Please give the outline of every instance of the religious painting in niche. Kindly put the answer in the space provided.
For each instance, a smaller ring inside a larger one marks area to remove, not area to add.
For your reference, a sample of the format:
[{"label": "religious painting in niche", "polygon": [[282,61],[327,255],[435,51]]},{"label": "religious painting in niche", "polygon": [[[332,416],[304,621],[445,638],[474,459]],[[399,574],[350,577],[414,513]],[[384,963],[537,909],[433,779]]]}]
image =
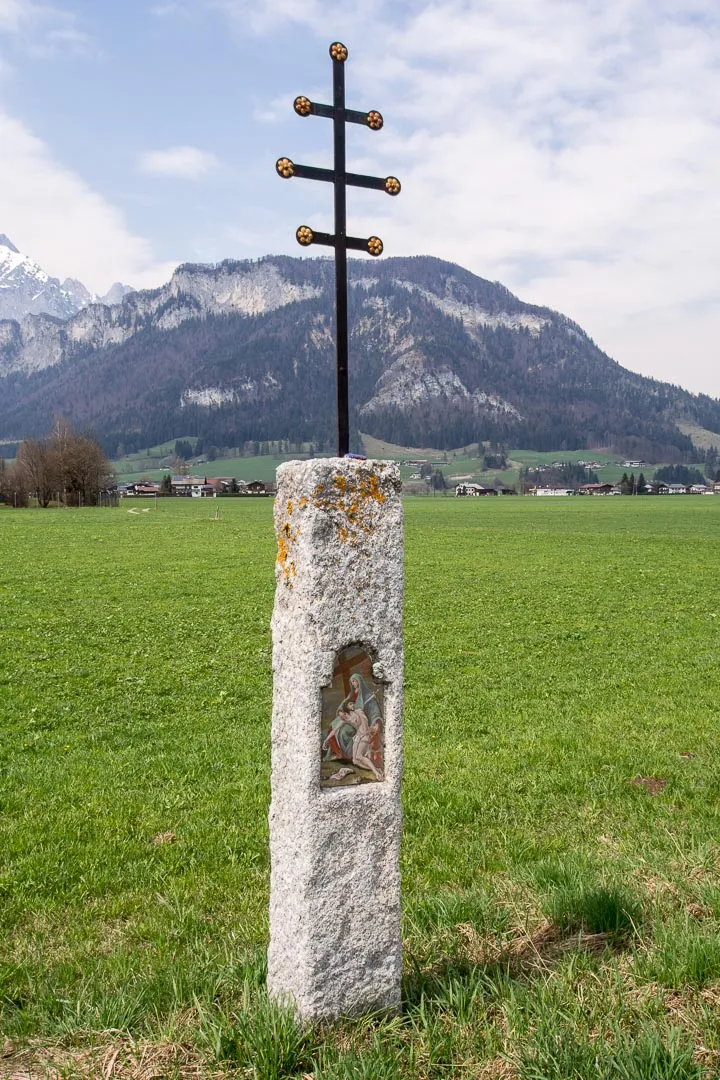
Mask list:
[{"label": "religious painting in niche", "polygon": [[371,656],[361,646],[349,646],[336,654],[331,685],[322,689],[321,747],[321,787],[326,788],[353,786],[384,780],[384,721],[383,708],[384,686],[374,679]]}]

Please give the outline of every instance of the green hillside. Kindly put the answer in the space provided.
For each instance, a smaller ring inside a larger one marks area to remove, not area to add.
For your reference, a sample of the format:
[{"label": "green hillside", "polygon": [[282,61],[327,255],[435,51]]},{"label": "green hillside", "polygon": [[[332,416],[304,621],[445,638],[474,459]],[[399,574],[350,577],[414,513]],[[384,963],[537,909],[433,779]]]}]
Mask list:
[{"label": "green hillside", "polygon": [[[401,477],[408,493],[426,491],[426,484],[419,482],[418,467],[403,464],[408,460],[426,460],[434,471],[441,471],[449,490],[460,482],[499,483],[508,486],[518,486],[521,468],[549,466],[556,462],[572,462],[585,461],[597,463],[594,469],[600,481],[617,482],[628,469],[622,465],[620,456],[603,450],[560,450],[545,452],[511,448],[507,453],[507,468],[485,468],[483,462],[485,450],[477,444],[446,451],[433,448],[405,447],[362,435],[363,449],[368,457],[395,460],[401,463]],[[284,461],[307,457],[307,452],[249,456],[232,456],[209,460],[193,457],[185,464],[189,473],[210,477],[224,476],[247,480],[273,481],[277,469]],[[112,462],[118,479],[122,482],[134,482],[144,479],[159,481],[171,469],[175,439],[130,455]],[[648,479],[666,462],[651,464],[643,470]]]}]

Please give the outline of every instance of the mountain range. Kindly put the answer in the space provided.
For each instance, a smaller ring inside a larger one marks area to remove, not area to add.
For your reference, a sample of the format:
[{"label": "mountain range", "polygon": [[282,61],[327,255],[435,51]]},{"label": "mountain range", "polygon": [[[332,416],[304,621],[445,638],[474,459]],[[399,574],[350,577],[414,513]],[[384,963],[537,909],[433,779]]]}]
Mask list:
[{"label": "mountain range", "polygon": [[[177,436],[197,435],[221,447],[281,438],[333,448],[335,427],[334,272],[332,260],[269,256],[256,261],[225,261],[216,265],[183,264],[161,288],[85,300],[76,311],[32,310],[0,322],[0,440],[44,434],[57,414],[96,434],[108,453],[142,448]],[[693,445],[679,425],[720,431],[720,401],[627,371],[607,356],[575,322],[554,311],[522,302],[501,284],[489,282],[455,265],[434,258],[421,256],[350,262],[350,402],[355,445],[360,431],[401,445],[449,448],[484,440],[538,451],[605,447],[651,460],[682,461],[692,455]],[[67,298],[73,292],[65,281],[58,289]]]},{"label": "mountain range", "polygon": [[116,282],[102,298],[92,293],[77,279],[67,278],[62,282],[48,274],[33,260],[20,252],[5,234],[0,234],[0,320],[21,319],[26,315],[43,313],[52,315],[63,320],[69,319],[82,308],[93,302],[113,304],[119,302],[123,296],[132,291],[131,287]]}]

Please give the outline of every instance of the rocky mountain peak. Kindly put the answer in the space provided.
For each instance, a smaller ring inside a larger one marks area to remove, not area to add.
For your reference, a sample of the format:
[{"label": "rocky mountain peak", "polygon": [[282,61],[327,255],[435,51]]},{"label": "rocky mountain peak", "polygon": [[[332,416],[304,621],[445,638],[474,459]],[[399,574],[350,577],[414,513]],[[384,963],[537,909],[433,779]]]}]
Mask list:
[{"label": "rocky mountain peak", "polygon": [[71,299],[76,305],[78,310],[92,302],[94,297],[79,279],[67,278],[62,283],[61,288]]},{"label": "rocky mountain peak", "polygon": [[102,303],[110,305],[119,304],[125,296],[135,291],[133,287],[124,284],[120,282],[115,282],[104,296],[100,298]]},{"label": "rocky mountain peak", "polygon": [[35,261],[21,252],[5,234],[0,234],[0,319],[19,321],[29,316],[48,315],[67,321],[89,305],[97,302],[108,305],[119,304],[126,295],[134,290],[130,287],[116,281],[105,296],[100,297],[90,292],[81,281],[68,277],[62,283],[42,269]]}]

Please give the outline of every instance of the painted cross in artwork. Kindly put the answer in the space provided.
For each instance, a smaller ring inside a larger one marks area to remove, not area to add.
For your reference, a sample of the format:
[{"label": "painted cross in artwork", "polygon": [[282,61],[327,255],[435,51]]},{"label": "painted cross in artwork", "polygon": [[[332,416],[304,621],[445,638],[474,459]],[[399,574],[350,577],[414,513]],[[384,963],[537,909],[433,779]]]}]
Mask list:
[{"label": "painted cross in artwork", "polygon": [[321,746],[321,787],[328,788],[378,782],[384,780],[384,746],[383,685],[374,679],[371,656],[361,646],[351,646],[339,651],[336,656],[331,685],[322,690]]}]

